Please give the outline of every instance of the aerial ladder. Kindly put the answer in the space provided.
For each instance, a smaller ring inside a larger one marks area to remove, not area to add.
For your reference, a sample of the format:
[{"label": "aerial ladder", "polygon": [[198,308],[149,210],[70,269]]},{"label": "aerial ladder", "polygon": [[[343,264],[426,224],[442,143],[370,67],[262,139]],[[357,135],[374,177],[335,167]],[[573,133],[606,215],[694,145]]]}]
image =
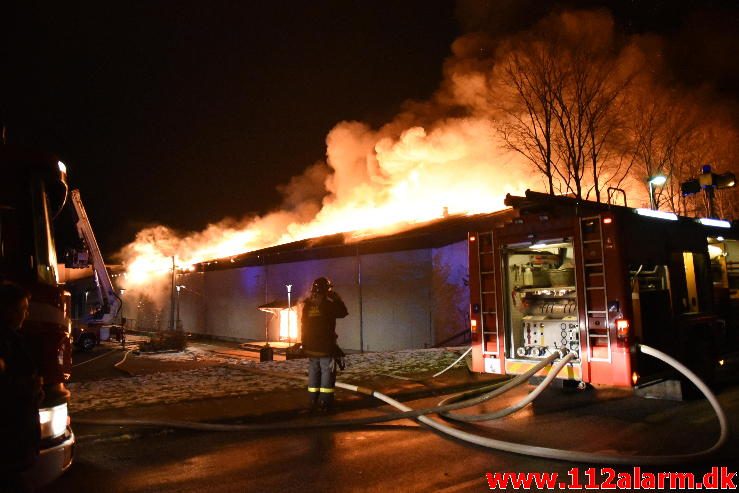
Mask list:
[{"label": "aerial ladder", "polygon": [[108,340],[113,332],[119,340],[123,340],[123,325],[121,316],[122,301],[116,292],[106,266],[80,195],[80,191],[76,189],[71,191],[71,200],[77,217],[76,226],[78,234],[86,249],[73,251],[68,263],[69,268],[81,268],[92,267],[95,287],[101,307],[93,313],[84,315],[82,327],[78,327],[73,336],[76,344],[82,348],[88,350],[101,341]]}]

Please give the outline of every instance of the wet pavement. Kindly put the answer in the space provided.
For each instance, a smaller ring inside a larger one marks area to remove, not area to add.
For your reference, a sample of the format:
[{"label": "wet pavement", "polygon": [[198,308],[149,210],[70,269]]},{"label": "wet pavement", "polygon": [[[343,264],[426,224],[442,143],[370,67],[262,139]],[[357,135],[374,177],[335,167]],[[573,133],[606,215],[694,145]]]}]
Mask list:
[{"label": "wet pavement", "polygon": [[[162,429],[121,429],[116,433],[98,433],[91,427],[77,426],[80,439],[76,463],[69,472],[45,492],[109,491],[114,492],[160,492],[326,491],[487,491],[486,472],[556,472],[565,478],[573,466],[583,470],[590,465],[529,457],[486,449],[458,441],[406,420],[387,424],[325,430],[208,433]],[[549,389],[531,406],[505,419],[478,425],[454,425],[481,435],[528,444],[604,453],[639,454],[670,454],[695,451],[710,445],[717,437],[717,423],[706,401],[678,402],[639,399],[624,392],[605,389],[576,392]],[[692,463],[642,469],[657,472],[664,469],[702,474],[717,464],[737,470],[738,440],[734,437],[726,448],[712,459]],[[734,428],[739,430],[739,387],[730,387],[719,395]],[[470,410],[478,414],[509,405],[531,390],[526,385],[508,395]],[[342,419],[387,413],[389,408],[379,407],[368,409],[361,407],[340,412],[325,419]],[[404,402],[417,409],[439,403],[439,396]],[[304,417],[272,415],[273,420],[308,420]],[[631,469],[617,466],[618,472]]]},{"label": "wet pavement", "polygon": [[[180,492],[199,491],[220,492],[298,490],[307,491],[488,491],[485,472],[557,472],[564,478],[572,467],[590,466],[490,450],[458,441],[409,420],[350,428],[265,432],[195,432],[162,428],[114,427],[74,424],[74,420],[87,417],[169,419],[227,423],[292,423],[323,419],[334,420],[385,414],[393,410],[370,397],[337,390],[337,413],[324,419],[305,415],[305,392],[299,388],[289,390],[79,413],[72,416],[78,443],[76,463],[66,475],[43,492],[125,491],[138,492]],[[601,388],[578,391],[549,388],[529,407],[503,419],[477,424],[456,424],[452,426],[486,436],[527,444],[593,452],[635,455],[689,453],[710,446],[718,435],[718,423],[706,400],[679,402],[638,398],[628,389]],[[382,391],[415,408],[436,405],[445,394],[489,382],[498,378],[471,374],[464,367],[453,369],[438,379],[418,381],[369,374],[365,385]],[[701,474],[717,464],[738,470],[739,438],[734,434],[726,447],[711,459],[670,466],[666,469]],[[734,430],[739,430],[739,384],[728,379],[718,396]],[[462,412],[483,413],[509,406],[533,388],[526,384],[504,396]],[[130,373],[155,371],[157,363],[138,361],[135,356],[123,365]],[[88,364],[94,378],[95,365],[110,366],[125,353],[118,351]],[[168,363],[160,371],[180,372]],[[661,468],[643,468],[657,473]]]},{"label": "wet pavement", "polygon": [[[105,383],[111,386],[124,386],[126,376],[160,376],[174,380],[182,373],[205,367],[228,367],[236,373],[245,374],[260,379],[283,380],[292,386],[278,391],[254,392],[244,389],[244,394],[146,405],[133,405],[117,408],[93,409],[89,411],[75,412],[75,395],[73,391],[71,406],[73,425],[78,435],[83,438],[88,435],[109,435],[121,433],[121,429],[116,427],[85,425],[75,425],[75,420],[94,419],[140,419],[161,420],[172,419],[200,422],[267,422],[300,416],[307,408],[307,395],[302,381],[293,374],[264,370],[259,366],[246,367],[240,365],[210,361],[164,361],[140,356],[121,349],[99,346],[92,355],[83,353],[78,356],[81,361],[97,357],[98,359],[82,366],[73,380],[79,382],[95,381],[103,375],[113,374],[115,378]],[[468,371],[465,364],[461,363],[437,378],[418,379],[380,374],[367,374],[361,384],[398,399],[403,400],[446,394],[492,383],[501,380],[501,376],[473,374]],[[380,401],[365,395],[339,390],[336,394],[336,406],[338,410],[349,410],[361,408],[372,408],[382,405]],[[232,357],[237,354],[248,360],[255,358],[252,352],[240,351],[230,343],[222,345],[211,342],[196,343],[197,347]],[[281,368],[279,364],[272,367]]]}]

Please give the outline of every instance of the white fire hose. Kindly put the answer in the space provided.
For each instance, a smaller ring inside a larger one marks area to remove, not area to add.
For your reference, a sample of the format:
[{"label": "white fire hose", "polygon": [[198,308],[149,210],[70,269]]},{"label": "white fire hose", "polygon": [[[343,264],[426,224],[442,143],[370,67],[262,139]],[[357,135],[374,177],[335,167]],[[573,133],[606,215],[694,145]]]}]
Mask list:
[{"label": "white fire hose", "polygon": [[[502,410],[493,413],[474,415],[468,415],[456,413],[444,412],[438,413],[445,418],[452,419],[456,421],[469,422],[474,422],[498,419],[513,413],[521,409],[530,403],[543,392],[544,389],[549,386],[560,372],[571,360],[575,359],[575,353],[568,353],[550,370],[544,380],[537,385],[535,389],[524,398],[515,404]],[[448,402],[455,401],[454,396],[441,401],[438,405],[443,405]]]},{"label": "white fire hose", "polygon": [[[77,423],[86,424],[124,426],[149,426],[208,431],[268,431],[345,426],[384,422],[413,417],[422,423],[452,437],[486,448],[524,455],[572,462],[631,465],[661,465],[691,461],[708,457],[725,445],[729,437],[728,420],[716,397],[704,382],[680,362],[660,351],[645,345],[637,346],[643,353],[661,360],[674,368],[698,387],[713,408],[720,424],[720,435],[714,445],[707,449],[693,453],[670,455],[632,455],[606,454],[550,448],[505,441],[478,435],[452,427],[432,419],[424,414],[440,413],[473,405],[509,390],[526,380],[522,375],[505,383],[494,385],[495,389],[482,396],[460,402],[440,405],[432,408],[415,410],[377,391],[337,381],[335,387],[372,396],[396,408],[402,412],[383,416],[337,421],[324,420],[312,423],[279,423],[252,425],[238,425],[199,423],[176,421],[125,419],[76,419]],[[484,415],[486,420],[504,416],[525,406],[543,391],[574,356],[569,353],[551,369],[546,378],[523,400],[511,407],[490,415]],[[536,367],[544,367],[558,356],[553,354]],[[468,421],[477,421],[473,416],[466,416]],[[458,414],[446,415],[459,420]]]},{"label": "white fire hose", "polygon": [[465,351],[461,356],[446,368],[434,374],[432,378],[435,378],[439,376],[447,371],[453,367],[460,361],[468,354],[472,351],[472,347],[471,347]]}]

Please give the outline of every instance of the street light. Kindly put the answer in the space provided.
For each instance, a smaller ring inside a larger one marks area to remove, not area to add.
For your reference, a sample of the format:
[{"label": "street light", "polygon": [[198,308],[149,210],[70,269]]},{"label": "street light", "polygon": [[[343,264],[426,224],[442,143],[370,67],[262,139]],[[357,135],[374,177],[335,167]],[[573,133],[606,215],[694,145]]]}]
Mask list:
[{"label": "street light", "polygon": [[684,197],[696,194],[702,189],[704,191],[708,204],[708,216],[711,218],[716,218],[716,213],[714,205],[715,190],[718,189],[732,188],[736,186],[736,177],[734,173],[730,172],[726,172],[721,174],[713,173],[712,168],[710,164],[706,164],[700,167],[701,174],[697,178],[691,179],[681,183],[681,192]]},{"label": "street light", "polygon": [[84,292],[84,301],[83,314],[82,318],[86,318],[89,314],[88,303],[88,297],[90,290],[86,289]]},{"label": "street light", "polygon": [[287,284],[289,285],[285,285],[287,289],[288,304],[287,325],[288,345],[291,345],[291,314],[292,310],[291,305],[291,292],[292,284]]},{"label": "street light", "polygon": [[655,200],[654,191],[654,186],[660,186],[664,185],[667,179],[664,175],[658,174],[648,180],[649,189],[649,193],[650,207],[653,210],[657,210],[657,205]]},{"label": "street light", "polygon": [[187,287],[184,285],[176,285],[176,321],[175,326],[177,330],[181,330],[180,309],[180,293],[181,289],[185,289]]}]

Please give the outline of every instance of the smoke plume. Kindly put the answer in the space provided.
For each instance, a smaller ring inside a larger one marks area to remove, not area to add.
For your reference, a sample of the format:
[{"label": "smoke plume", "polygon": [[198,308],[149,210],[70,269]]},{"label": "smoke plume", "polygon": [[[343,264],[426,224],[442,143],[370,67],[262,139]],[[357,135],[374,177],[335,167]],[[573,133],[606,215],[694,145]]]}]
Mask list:
[{"label": "smoke plume", "polygon": [[[545,191],[544,180],[529,161],[504,146],[499,131],[501,112],[499,63],[516,44],[530,41],[532,30],[496,36],[475,32],[463,36],[452,44],[452,54],[443,66],[443,81],[438,91],[427,101],[406,103],[396,117],[377,129],[358,121],[340,121],[326,136],[326,160],[308,166],[304,172],[278,188],[284,199],[279,209],[265,215],[223,219],[196,233],[182,233],[161,225],[145,229],[120,253],[127,270],[126,288],[151,293],[156,285],[166,286],[174,257],[178,267],[184,269],[198,262],[227,257],[282,243],[334,233],[367,230],[381,232],[399,223],[406,224],[440,218],[447,210],[451,215],[501,210],[506,193],[521,194],[528,188]],[[566,12],[545,19],[533,29],[555,32],[573,44],[586,40],[611,55],[619,69],[645,65],[654,52],[655,40],[647,37],[619,40],[614,36],[613,21],[606,12]],[[652,82],[660,67],[652,65],[646,78]],[[462,2],[462,8],[474,13],[477,2]]]}]

